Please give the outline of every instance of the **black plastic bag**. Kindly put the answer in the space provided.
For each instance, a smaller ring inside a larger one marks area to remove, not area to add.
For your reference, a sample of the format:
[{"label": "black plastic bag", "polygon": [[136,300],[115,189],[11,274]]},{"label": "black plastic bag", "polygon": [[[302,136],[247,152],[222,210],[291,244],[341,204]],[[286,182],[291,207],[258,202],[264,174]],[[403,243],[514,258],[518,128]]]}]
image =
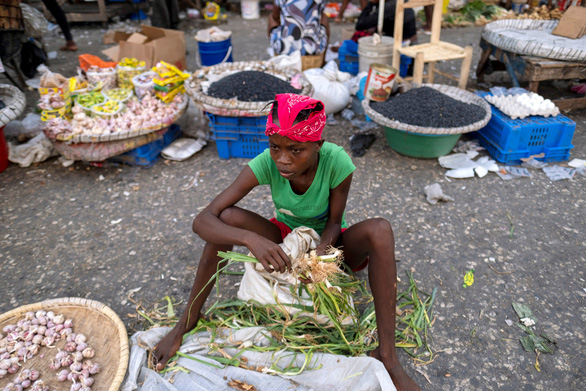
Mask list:
[{"label": "black plastic bag", "polygon": [[46,63],[48,59],[47,55],[43,49],[38,47],[35,43],[28,41],[22,45],[21,54],[20,68],[24,75],[28,78],[33,78],[37,72],[36,69],[39,65]]}]

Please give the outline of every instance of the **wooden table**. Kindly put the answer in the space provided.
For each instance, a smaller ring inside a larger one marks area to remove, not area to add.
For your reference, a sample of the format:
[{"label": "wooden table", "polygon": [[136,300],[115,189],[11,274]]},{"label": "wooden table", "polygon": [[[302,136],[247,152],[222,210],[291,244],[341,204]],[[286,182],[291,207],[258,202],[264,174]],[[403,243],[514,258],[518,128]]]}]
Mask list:
[{"label": "wooden table", "polygon": [[[481,39],[480,44],[481,49],[483,50],[478,65],[476,73],[478,82],[483,82],[485,74],[490,65],[495,70],[506,70],[510,76],[514,86],[519,88],[519,79],[517,74],[529,82],[528,90],[537,93],[540,81],[549,80],[572,79],[586,79],[586,63],[579,63],[555,60],[539,57],[517,55],[517,54],[503,50]],[[563,99],[559,99],[552,101],[562,110],[568,110],[586,107],[586,97],[581,98]],[[489,61],[491,55],[496,58],[497,64],[493,62]]]}]

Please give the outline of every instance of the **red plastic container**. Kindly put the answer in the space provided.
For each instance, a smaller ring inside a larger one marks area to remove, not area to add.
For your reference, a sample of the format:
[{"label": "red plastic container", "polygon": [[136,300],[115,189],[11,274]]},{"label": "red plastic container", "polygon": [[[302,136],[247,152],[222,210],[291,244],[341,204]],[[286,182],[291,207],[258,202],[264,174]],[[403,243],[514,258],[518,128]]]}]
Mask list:
[{"label": "red plastic container", "polygon": [[9,165],[8,154],[8,148],[5,139],[3,131],[5,126],[1,126],[3,127],[0,127],[0,173],[4,171],[8,166]]}]

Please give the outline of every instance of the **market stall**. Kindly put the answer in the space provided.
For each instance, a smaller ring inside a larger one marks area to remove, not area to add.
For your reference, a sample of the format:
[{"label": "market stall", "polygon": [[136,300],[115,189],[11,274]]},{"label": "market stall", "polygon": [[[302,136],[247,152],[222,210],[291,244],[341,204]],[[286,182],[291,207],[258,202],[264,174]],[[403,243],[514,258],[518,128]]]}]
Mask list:
[{"label": "market stall", "polygon": [[84,75],[67,79],[60,75],[45,73],[41,79],[40,100],[38,107],[43,110],[41,117],[46,123],[44,133],[53,143],[58,152],[68,159],[92,162],[101,161],[163,138],[172,124],[177,121],[186,109],[188,101],[184,95],[183,81],[190,75],[167,63],[161,61],[151,70],[147,70],[144,62],[134,59],[124,58],[114,67],[89,67]]},{"label": "market stall", "polygon": [[[552,33],[558,24],[558,20],[502,20],[487,24],[483,30],[480,45],[483,51],[477,69],[477,78],[482,83],[492,55],[498,61],[504,64],[514,86],[519,87],[519,78],[523,78],[529,81],[529,91],[537,92],[540,81],[548,80],[571,79],[583,78],[586,71],[586,35],[576,39],[567,38]],[[586,107],[586,98],[560,99],[554,102],[562,109],[568,109]]]}]

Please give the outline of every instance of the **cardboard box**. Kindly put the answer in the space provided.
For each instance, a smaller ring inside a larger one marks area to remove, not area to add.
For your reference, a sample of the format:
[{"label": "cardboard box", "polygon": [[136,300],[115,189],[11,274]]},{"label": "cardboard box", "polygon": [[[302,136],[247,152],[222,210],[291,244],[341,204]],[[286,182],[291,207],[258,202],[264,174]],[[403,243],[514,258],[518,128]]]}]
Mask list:
[{"label": "cardboard box", "polygon": [[111,47],[101,52],[114,61],[119,61],[125,57],[130,57],[145,61],[148,68],[153,67],[158,62],[162,60],[170,63],[183,70],[186,68],[186,47],[184,31],[170,30],[142,25],[142,30],[138,33],[128,34],[121,32],[108,33],[104,38],[105,41],[117,42],[119,46]]},{"label": "cardboard box", "polygon": [[569,38],[576,39],[580,38],[586,34],[586,7],[571,6],[566,11],[556,27],[552,32],[552,34]]}]

